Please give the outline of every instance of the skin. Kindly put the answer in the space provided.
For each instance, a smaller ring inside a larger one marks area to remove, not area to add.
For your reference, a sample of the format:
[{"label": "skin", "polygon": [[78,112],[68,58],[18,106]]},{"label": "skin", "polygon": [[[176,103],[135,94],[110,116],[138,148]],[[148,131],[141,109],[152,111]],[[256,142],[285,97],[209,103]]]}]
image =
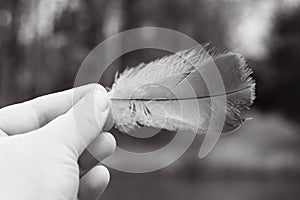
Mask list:
[{"label": "skin", "polygon": [[110,133],[103,131],[108,129],[112,126],[112,122],[108,122],[107,118],[110,108],[110,102],[106,90],[101,86],[97,84],[93,84],[45,96],[26,102],[10,106],[0,109],[0,193],[1,199],[28,200],[51,200],[55,199],[70,200],[97,200],[108,184],[110,178],[109,173],[106,167],[99,165],[102,160],[112,154],[116,147],[116,143],[114,137]]}]

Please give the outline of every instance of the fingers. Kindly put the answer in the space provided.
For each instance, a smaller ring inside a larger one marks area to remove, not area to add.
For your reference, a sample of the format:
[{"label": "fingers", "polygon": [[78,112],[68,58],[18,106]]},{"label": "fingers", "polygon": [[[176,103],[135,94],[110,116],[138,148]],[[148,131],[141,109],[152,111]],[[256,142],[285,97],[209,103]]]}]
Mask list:
[{"label": "fingers", "polygon": [[55,143],[64,145],[68,147],[76,154],[77,158],[81,155],[84,149],[100,134],[105,123],[110,109],[110,101],[107,92],[99,89],[98,89],[93,92],[91,92],[86,95],[73,107],[65,114],[58,117],[52,121],[44,127],[37,131],[42,132],[47,139],[54,140]]},{"label": "fingers", "polygon": [[1,130],[0,131],[0,137],[7,136],[8,136],[6,133]]},{"label": "fingers", "polygon": [[110,113],[108,115],[107,120],[103,128],[104,131],[108,131],[113,128],[113,127],[115,123],[113,119],[112,113],[110,109]]},{"label": "fingers", "polygon": [[80,181],[79,192],[78,194],[79,200],[97,200],[98,198],[103,192],[107,186],[109,182],[110,176],[109,172],[106,167],[102,166],[99,165],[90,170],[86,175],[82,177]]},{"label": "fingers", "polygon": [[91,169],[95,166],[100,162],[113,153],[116,147],[116,141],[113,135],[107,132],[103,132],[98,136],[96,138],[88,147],[89,148],[85,149],[81,156],[79,158],[79,165],[81,169],[83,172]]},{"label": "fingers", "polygon": [[74,105],[85,95],[89,92],[96,90],[96,89],[105,90],[103,87],[98,84],[91,84],[87,85],[61,92],[44,96],[22,103],[10,106],[0,109],[0,129],[10,135],[20,134],[38,129],[57,117],[65,113]]}]

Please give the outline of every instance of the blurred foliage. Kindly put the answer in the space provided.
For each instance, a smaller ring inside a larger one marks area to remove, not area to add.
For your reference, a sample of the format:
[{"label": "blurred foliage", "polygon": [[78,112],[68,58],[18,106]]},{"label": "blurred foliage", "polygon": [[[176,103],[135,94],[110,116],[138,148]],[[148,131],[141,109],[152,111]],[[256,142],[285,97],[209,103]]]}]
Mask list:
[{"label": "blurred foliage", "polygon": [[[78,69],[85,56],[98,44],[106,38],[115,33],[132,28],[144,26],[159,26],[174,29],[189,35],[201,43],[209,42],[216,46],[222,46],[226,30],[225,14],[231,10],[223,9],[225,4],[210,4],[204,0],[175,0],[171,2],[166,0],[155,0],[151,1],[143,0],[138,1],[132,0],[118,0],[114,1],[94,0],[76,0],[72,1],[66,0],[32,0],[28,1],[15,0],[11,1],[1,1],[0,6],[0,15],[10,19],[3,18],[0,27],[0,34],[1,60],[0,64],[1,76],[0,107],[44,94],[72,87]],[[138,56],[133,54],[123,59],[105,78],[101,83],[105,85],[111,85],[116,69],[122,69]],[[140,60],[146,59],[150,54],[146,52],[138,54]],[[206,7],[213,6],[214,12]]]},{"label": "blurred foliage", "polygon": [[258,102],[261,109],[268,110],[278,110],[284,113],[288,118],[300,123],[300,110],[297,105],[300,100],[300,84],[297,82],[300,81],[300,7],[290,12],[283,10],[279,11],[275,17],[274,21],[273,30],[269,40],[269,56],[266,62],[268,66],[267,70],[257,75],[261,84],[258,84]]}]

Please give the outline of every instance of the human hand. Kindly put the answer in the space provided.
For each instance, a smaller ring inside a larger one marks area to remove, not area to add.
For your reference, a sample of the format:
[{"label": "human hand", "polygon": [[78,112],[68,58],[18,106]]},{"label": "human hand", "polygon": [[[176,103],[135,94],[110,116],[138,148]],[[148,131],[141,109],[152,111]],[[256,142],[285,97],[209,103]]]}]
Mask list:
[{"label": "human hand", "polygon": [[78,195],[79,200],[96,200],[105,189],[109,181],[109,173],[106,167],[97,164],[112,153],[117,145],[114,138],[109,132],[102,132],[111,122],[107,121],[107,117],[110,109],[110,102],[106,90],[101,86],[97,84],[92,84],[58,93],[49,95],[26,102],[10,106],[0,109],[0,195],[1,199],[44,200],[76,200]]}]

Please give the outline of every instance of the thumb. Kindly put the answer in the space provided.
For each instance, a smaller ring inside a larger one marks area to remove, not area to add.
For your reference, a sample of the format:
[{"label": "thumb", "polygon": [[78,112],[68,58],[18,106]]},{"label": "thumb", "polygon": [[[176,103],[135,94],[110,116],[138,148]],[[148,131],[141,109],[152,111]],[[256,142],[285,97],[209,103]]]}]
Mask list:
[{"label": "thumb", "polygon": [[84,150],[102,131],[104,125],[105,125],[109,111],[110,105],[110,101],[108,95],[106,91],[103,87],[99,88],[98,88],[84,96],[82,99],[65,114],[60,116],[41,129],[48,135],[47,139],[51,139],[58,143],[62,144],[68,147],[79,157]]}]

